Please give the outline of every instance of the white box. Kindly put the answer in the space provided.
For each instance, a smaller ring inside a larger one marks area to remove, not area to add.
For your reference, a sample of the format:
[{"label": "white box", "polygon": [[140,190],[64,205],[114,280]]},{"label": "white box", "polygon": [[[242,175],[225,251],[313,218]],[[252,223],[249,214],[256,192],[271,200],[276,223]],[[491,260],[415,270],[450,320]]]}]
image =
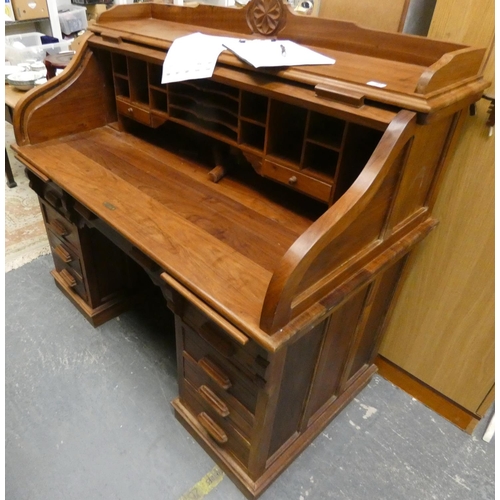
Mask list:
[{"label": "white box", "polygon": [[48,55],[53,55],[61,52],[68,51],[71,41],[65,41],[56,43],[44,44],[41,43],[41,38],[45,34],[37,32],[31,32],[23,34],[5,36],[5,60],[13,64],[17,64],[34,61],[42,61]]},{"label": "white box", "polygon": [[58,13],[61,30],[63,34],[68,35],[83,30],[87,29],[87,16],[85,7],[69,4],[58,8]]}]

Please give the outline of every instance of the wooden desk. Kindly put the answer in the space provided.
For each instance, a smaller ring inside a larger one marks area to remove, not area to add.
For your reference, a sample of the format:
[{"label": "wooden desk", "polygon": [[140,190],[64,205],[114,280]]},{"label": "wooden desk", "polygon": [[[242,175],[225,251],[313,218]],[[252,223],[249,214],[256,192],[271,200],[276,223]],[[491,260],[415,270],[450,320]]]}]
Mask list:
[{"label": "wooden desk", "polygon": [[[144,275],[160,287],[176,320],[179,397],[173,403],[177,418],[250,499],[259,496],[370,379],[385,320],[410,251],[437,225],[431,214],[441,174],[468,106],[480,97],[486,84],[478,73],[484,51],[460,45],[361,29],[348,23],[293,16],[281,2],[254,0],[243,9],[227,9],[208,6],[189,8],[148,3],[119,6],[103,13],[66,71],[20,101],[15,113],[16,153],[28,168],[32,187],[38,194],[53,254],[55,283],[95,326],[129,307],[140,293]],[[222,53],[212,78],[161,85],[161,69],[166,51],[177,36],[201,30],[211,34],[239,37],[250,34],[249,25],[255,34],[293,39],[337,59],[336,65],[254,70],[229,53]],[[215,166],[228,172],[215,184],[209,177]],[[47,120],[57,110],[60,118],[56,123]]]}]

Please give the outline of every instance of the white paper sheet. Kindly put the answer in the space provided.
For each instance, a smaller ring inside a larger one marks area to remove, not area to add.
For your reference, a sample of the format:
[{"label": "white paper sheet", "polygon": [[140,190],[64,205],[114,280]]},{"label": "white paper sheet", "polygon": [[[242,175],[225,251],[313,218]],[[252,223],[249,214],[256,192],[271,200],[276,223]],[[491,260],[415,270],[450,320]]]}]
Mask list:
[{"label": "white paper sheet", "polygon": [[197,32],[177,39],[173,42],[164,61],[162,75],[162,84],[204,78],[210,78],[213,74],[218,57],[227,48],[243,60],[257,68],[262,67],[271,67],[305,65],[313,65],[334,64],[335,60],[318,53],[288,40],[245,40],[237,38],[214,36],[207,35]]},{"label": "white paper sheet", "polygon": [[221,52],[226,49],[222,44],[230,39],[223,37],[211,36],[200,33],[194,33],[175,40],[168,51],[163,65],[162,78],[162,84],[194,79],[207,78],[212,76],[217,60]]},{"label": "white paper sheet", "polygon": [[230,39],[223,43],[228,49],[249,64],[257,68],[262,67],[275,67],[286,66],[335,64],[335,60],[288,40],[244,40]]}]

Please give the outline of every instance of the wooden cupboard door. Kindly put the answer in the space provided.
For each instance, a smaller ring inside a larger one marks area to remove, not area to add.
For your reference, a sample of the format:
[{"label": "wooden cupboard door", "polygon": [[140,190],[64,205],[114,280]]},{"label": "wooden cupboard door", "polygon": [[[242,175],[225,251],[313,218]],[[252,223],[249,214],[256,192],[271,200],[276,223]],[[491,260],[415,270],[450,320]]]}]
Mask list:
[{"label": "wooden cupboard door", "polygon": [[315,0],[320,4],[312,13],[318,13],[318,17],[349,21],[353,22],[363,27],[392,32],[402,31],[406,14],[408,8],[409,0],[359,0],[354,2],[343,0]]},{"label": "wooden cupboard door", "polygon": [[[440,222],[439,226],[415,252],[410,260],[408,273],[381,345],[380,354],[407,372],[473,413],[483,414],[492,400],[494,377],[494,136],[489,137],[486,122],[489,103],[483,99],[478,103],[476,116],[467,118],[457,149],[450,160],[433,212]],[[494,80],[494,58],[493,54],[494,30],[493,0],[484,2],[442,0],[438,2],[430,30],[429,37],[486,47],[490,49],[485,68],[486,79]],[[494,95],[493,85],[485,93]]]}]

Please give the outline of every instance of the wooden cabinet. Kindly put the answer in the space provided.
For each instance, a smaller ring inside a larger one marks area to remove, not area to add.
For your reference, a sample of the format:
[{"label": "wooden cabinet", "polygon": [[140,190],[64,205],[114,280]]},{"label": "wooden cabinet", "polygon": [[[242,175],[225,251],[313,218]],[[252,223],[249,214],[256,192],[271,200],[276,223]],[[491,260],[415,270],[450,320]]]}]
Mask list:
[{"label": "wooden cabinet", "polygon": [[[250,499],[259,496],[370,379],[387,314],[410,253],[438,224],[431,211],[444,169],[469,105],[479,99],[486,85],[479,72],[484,49],[366,30],[347,23],[294,16],[279,1],[253,0],[243,10],[205,6],[190,8],[148,3],[115,7],[103,14],[64,73],[26,95],[16,108],[14,120],[18,156],[27,166],[46,213],[56,269],[53,277],[66,283],[66,293],[85,314],[83,305],[100,308],[115,291],[119,306],[126,307],[130,288],[140,294],[140,287],[124,278],[138,264],[162,291],[175,317],[179,396],[173,403],[177,418]],[[336,59],[336,65],[255,70],[228,53],[222,53],[212,78],[162,85],[160,75],[165,52],[176,37],[199,30],[239,38],[249,33],[248,25],[261,35],[291,38]],[[62,203],[55,207],[45,186],[54,186]],[[47,119],[63,108],[57,124]],[[262,24],[262,8],[271,16]]]},{"label": "wooden cabinet", "polygon": [[[471,432],[493,401],[494,390],[494,135],[490,137],[487,125],[489,101],[483,99],[477,105],[476,116],[468,116],[458,146],[452,157],[436,202],[435,213],[441,223],[432,236],[414,253],[408,268],[408,276],[404,283],[380,350],[382,356],[379,365],[383,374],[460,427]],[[432,23],[429,36],[478,44],[488,48],[483,64],[486,78],[493,83],[494,77],[494,4],[490,1],[479,4],[464,2],[438,2]],[[494,84],[484,93],[494,96]]]}]

